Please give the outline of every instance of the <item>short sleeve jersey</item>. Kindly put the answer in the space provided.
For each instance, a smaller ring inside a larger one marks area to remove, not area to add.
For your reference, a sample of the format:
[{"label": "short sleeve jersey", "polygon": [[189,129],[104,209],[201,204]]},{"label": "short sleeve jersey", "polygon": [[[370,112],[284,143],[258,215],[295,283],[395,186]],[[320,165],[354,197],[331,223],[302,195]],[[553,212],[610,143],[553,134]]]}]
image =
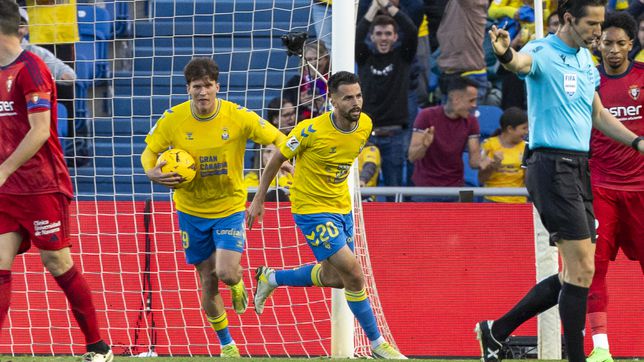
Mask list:
[{"label": "short sleeve jersey", "polygon": [[351,200],[347,180],[351,166],[360,153],[367,141],[372,130],[372,121],[366,114],[362,113],[354,129],[348,131],[344,131],[336,127],[333,120],[332,112],[328,112],[315,118],[302,121],[291,131],[284,142],[279,147],[282,154],[287,158],[295,157],[295,172],[293,185],[291,191],[292,213],[297,214],[334,213],[346,214],[351,212]]},{"label": "short sleeve jersey", "polygon": [[[594,128],[592,132],[591,147],[592,157],[590,158],[591,180],[594,185],[603,187],[628,191],[644,191],[644,157],[630,147],[617,143]],[[600,64],[601,83],[598,92],[605,108],[621,122],[626,127],[638,135],[644,136],[644,63],[632,62],[628,70],[623,74],[615,76],[607,75]]]},{"label": "short sleeve jersey", "polygon": [[61,145],[57,133],[57,103],[56,90],[53,78],[44,62],[31,52],[23,51],[13,63],[0,68],[0,163],[6,160],[16,149],[31,128],[29,121],[29,114],[50,111],[50,136],[36,154],[15,171],[0,188],[0,193],[20,195],[28,195],[54,193],[61,193],[71,198],[73,194],[71,180],[65,163]]},{"label": "short sleeve jersey", "polygon": [[196,161],[197,173],[195,179],[183,187],[175,190],[174,199],[177,209],[190,215],[207,218],[220,218],[244,210],[247,196],[247,191],[243,181],[243,163],[246,141],[250,139],[260,144],[278,143],[285,137],[275,127],[250,110],[228,101],[219,99],[215,113],[208,119],[198,120],[191,111],[191,101],[187,101],[166,111],[151,130],[145,140],[151,152],[160,153],[169,148],[176,148],[184,150],[191,154]]},{"label": "short sleeve jersey", "polygon": [[530,149],[547,148],[588,152],[592,125],[592,106],[595,90],[599,85],[600,78],[589,51],[585,48],[574,49],[570,47],[553,33],[544,38],[530,42],[520,50],[532,57],[532,66],[528,74],[518,74],[526,80],[528,106],[530,141]]}]

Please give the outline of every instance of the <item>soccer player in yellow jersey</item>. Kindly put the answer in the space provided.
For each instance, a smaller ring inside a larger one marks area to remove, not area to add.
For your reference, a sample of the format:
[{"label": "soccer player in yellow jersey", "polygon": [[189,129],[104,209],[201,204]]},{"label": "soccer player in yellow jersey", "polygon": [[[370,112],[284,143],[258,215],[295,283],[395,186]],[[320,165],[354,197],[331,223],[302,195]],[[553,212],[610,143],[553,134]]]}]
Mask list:
[{"label": "soccer player in yellow jersey", "polygon": [[296,157],[294,182],[291,191],[292,212],[296,223],[303,233],[318,263],[306,265],[296,269],[276,271],[266,266],[258,267],[256,275],[258,283],[254,298],[256,314],[262,314],[266,300],[278,285],[344,288],[349,307],[370,339],[374,356],[391,359],[407,359],[386,341],[380,333],[366,292],[363,272],[353,252],[354,225],[347,179],[352,164],[366,143],[372,130],[371,118],[361,112],[363,101],[358,76],[348,72],[338,72],[328,79],[328,90],[334,110],[301,122],[292,130],[268,164],[263,172],[258,190],[248,211],[248,224],[251,228],[255,219],[261,220],[264,212],[264,200],[270,183],[274,178],[281,164],[292,157]]},{"label": "soccer player in yellow jersey", "polygon": [[220,280],[230,287],[235,311],[240,314],[246,310],[249,299],[242,279],[241,256],[245,243],[245,230],[244,219],[247,191],[243,184],[243,159],[247,138],[261,144],[278,144],[286,137],[274,127],[252,111],[228,101],[217,98],[219,68],[213,60],[206,58],[195,58],[188,63],[184,70],[190,100],[180,104],[166,111],[146,137],[147,146],[140,159],[147,176],[154,182],[173,188],[181,182],[181,177],[175,173],[162,173],[160,168],[163,164],[155,166],[158,154],[171,147],[181,149],[190,153],[196,161],[197,173],[195,179],[186,185],[175,190],[174,195],[182,241],[186,256],[187,263],[195,265],[201,279],[202,289],[202,306],[210,323],[217,334],[222,347],[221,357],[239,357],[240,353],[228,330],[228,321],[218,286]]}]

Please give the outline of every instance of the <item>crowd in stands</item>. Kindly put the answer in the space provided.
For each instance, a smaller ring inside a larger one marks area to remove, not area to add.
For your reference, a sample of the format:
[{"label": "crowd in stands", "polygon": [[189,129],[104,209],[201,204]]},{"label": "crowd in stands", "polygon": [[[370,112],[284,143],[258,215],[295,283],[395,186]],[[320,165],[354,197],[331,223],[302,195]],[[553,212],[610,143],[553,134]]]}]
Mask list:
[{"label": "crowd in stands", "polygon": [[[488,31],[493,24],[507,29],[513,38],[511,45],[516,51],[535,37],[535,9],[531,0],[359,0],[357,21],[355,57],[365,99],[363,111],[373,119],[374,128],[367,149],[371,151],[371,157],[360,157],[374,165],[360,164],[363,185],[376,186],[523,186],[518,166],[527,132],[525,128],[526,95],[524,81],[500,66],[492,51]],[[331,0],[315,0],[312,9],[311,38],[303,46],[300,74],[292,75],[280,96],[267,101],[264,117],[286,134],[301,120],[317,116],[329,110],[326,85],[331,69]],[[18,1],[21,6],[23,46],[43,58],[55,76],[60,100],[69,115],[66,136],[86,137],[87,129],[75,106],[75,88],[74,45],[80,41],[74,7],[54,14],[43,11],[48,7],[29,7],[29,1]],[[638,20],[639,30],[629,57],[644,62],[644,5],[641,0],[611,0],[607,11],[626,11]],[[500,118],[499,131],[489,140],[479,124],[479,116],[489,108],[482,105],[507,111]],[[556,12],[557,0],[543,0],[543,27],[546,33],[555,33],[560,22]],[[250,144],[252,151],[246,167],[261,170],[260,147]],[[88,155],[87,145],[72,143],[66,154]],[[525,198],[489,198],[489,201],[525,201]],[[466,173],[479,171],[474,180],[466,179]],[[29,26],[29,17],[38,18],[38,26]],[[72,167],[85,164],[72,158],[68,165]],[[476,90],[476,99],[468,99],[472,87]],[[56,32],[48,31],[50,24],[59,24]]]},{"label": "crowd in stands", "polygon": [[[524,173],[521,162],[527,137],[526,90],[524,81],[500,66],[492,50],[488,32],[492,25],[507,29],[512,37],[511,46],[517,51],[536,36],[534,0],[445,0],[441,1],[417,0],[360,0],[356,30],[356,65],[362,84],[365,101],[363,109],[373,120],[374,127],[369,147],[379,149],[378,186],[453,186],[524,187]],[[298,105],[297,121],[326,112],[324,80],[329,74],[329,37],[327,33],[318,33],[316,38],[305,45],[302,75],[291,80],[282,96]],[[644,57],[644,21],[642,0],[617,0],[608,2],[608,12],[627,11],[638,20],[639,32],[630,57],[641,62]],[[556,0],[543,0],[544,35],[556,33],[559,24]],[[491,109],[497,131],[490,135],[478,123]],[[526,197],[488,197],[485,201],[500,202],[526,202]],[[319,1],[316,6],[330,14],[331,1]],[[474,180],[466,180],[465,173],[474,170]]]}]

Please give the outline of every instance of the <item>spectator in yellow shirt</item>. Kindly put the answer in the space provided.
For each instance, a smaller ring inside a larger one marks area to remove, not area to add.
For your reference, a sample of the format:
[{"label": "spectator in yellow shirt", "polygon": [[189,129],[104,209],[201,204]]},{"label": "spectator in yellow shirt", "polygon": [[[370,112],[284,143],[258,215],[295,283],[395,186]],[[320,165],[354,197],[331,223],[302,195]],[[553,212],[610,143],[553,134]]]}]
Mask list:
[{"label": "spectator in yellow shirt", "polygon": [[[478,175],[480,183],[487,187],[525,187],[524,181],[525,171],[521,166],[525,144],[524,139],[528,133],[528,121],[527,114],[522,110],[516,107],[511,107],[504,112],[500,120],[500,128],[489,138],[482,143],[482,166]],[[526,197],[520,196],[486,196],[486,200],[495,202],[508,203],[526,203]]]}]

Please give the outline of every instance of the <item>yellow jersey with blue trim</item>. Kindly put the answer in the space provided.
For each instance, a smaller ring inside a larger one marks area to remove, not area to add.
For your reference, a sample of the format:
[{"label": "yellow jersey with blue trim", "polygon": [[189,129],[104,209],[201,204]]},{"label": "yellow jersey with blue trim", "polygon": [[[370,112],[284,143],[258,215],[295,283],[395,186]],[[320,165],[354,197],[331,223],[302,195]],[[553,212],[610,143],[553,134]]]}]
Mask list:
[{"label": "yellow jersey with blue trim", "polygon": [[343,131],[335,126],[332,112],[327,112],[317,117],[300,122],[279,146],[281,153],[288,159],[295,157],[295,168],[294,181],[291,190],[292,213],[298,214],[333,213],[348,214],[351,210],[351,203],[347,180],[350,168],[366,143],[372,131],[372,121],[366,114],[362,113],[354,128],[349,131]]},{"label": "yellow jersey with blue trim", "polygon": [[379,149],[374,145],[367,145],[360,153],[358,158],[358,162],[359,172],[362,172],[365,164],[369,163],[373,163],[376,167],[376,171],[368,181],[367,181],[365,186],[369,187],[373,187],[377,186],[379,176],[379,172],[381,168],[381,157]]},{"label": "yellow jersey with blue trim", "polygon": [[222,218],[245,209],[247,191],[243,181],[243,171],[245,147],[248,139],[263,145],[272,143],[279,144],[285,137],[279,130],[254,112],[234,103],[217,98],[215,110],[211,115],[204,117],[192,113],[191,101],[187,101],[166,111],[150,131],[145,140],[150,150],[158,154],[169,148],[175,148],[185,150],[193,156],[196,162],[197,173],[193,181],[175,191],[173,197],[177,210],[195,216],[206,218]]}]

